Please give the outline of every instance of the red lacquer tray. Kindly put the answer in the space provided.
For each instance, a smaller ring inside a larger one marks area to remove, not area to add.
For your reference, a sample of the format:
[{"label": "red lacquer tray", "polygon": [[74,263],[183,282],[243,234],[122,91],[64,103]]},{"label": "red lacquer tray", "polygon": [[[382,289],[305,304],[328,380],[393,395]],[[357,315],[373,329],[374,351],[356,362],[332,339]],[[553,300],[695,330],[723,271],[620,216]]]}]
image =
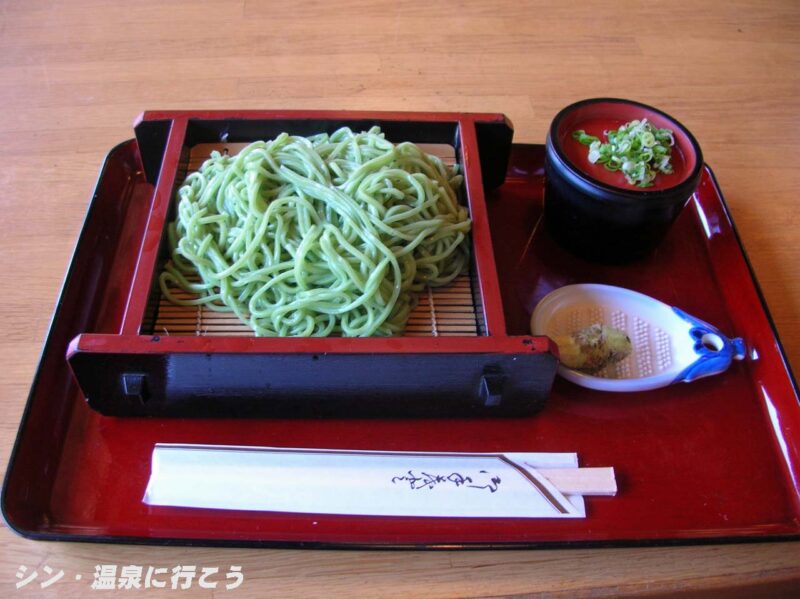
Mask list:
[{"label": "red lacquer tray", "polygon": [[[706,170],[699,188],[655,256],[628,266],[601,267],[578,260],[558,248],[539,226],[543,197],[543,147],[514,145],[505,184],[486,198],[508,335],[527,335],[528,319],[535,304],[548,291],[573,282],[609,283],[638,290],[717,325],[725,334],[746,339],[749,357],[720,376],[643,393],[614,394],[585,390],[558,379],[543,411],[533,417],[436,419],[175,419],[106,417],[91,410],[79,392],[64,361],[68,342],[79,332],[92,332],[91,324],[123,290],[107,285],[89,298],[86,292],[101,264],[115,263],[142,228],[153,189],[141,175],[135,141],[117,146],[108,156],[60,299],[24,415],[3,490],[2,509],[8,524],[20,534],[35,539],[230,545],[373,546],[511,546],[636,544],[797,538],[800,531],[799,453],[800,410],[796,386],[712,172]],[[188,443],[413,451],[484,452],[577,452],[582,466],[614,466],[620,491],[616,497],[587,499],[587,519],[570,520],[389,518],[285,514],[149,507],[142,502],[155,443]]]}]

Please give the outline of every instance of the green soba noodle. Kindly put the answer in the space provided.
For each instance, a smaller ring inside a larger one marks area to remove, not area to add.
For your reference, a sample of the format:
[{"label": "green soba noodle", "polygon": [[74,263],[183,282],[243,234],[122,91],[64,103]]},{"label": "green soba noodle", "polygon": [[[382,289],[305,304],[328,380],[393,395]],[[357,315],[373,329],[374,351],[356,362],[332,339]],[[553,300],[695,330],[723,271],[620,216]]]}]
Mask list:
[{"label": "green soba noodle", "polygon": [[[177,218],[168,228],[171,257],[159,279],[162,293],[176,305],[204,305],[212,310],[232,311],[260,336],[361,336],[401,334],[419,291],[426,285],[439,286],[450,282],[465,269],[469,258],[466,238],[471,227],[466,208],[458,203],[455,191],[462,181],[456,171],[411,143],[391,144],[376,126],[367,132],[355,133],[347,128],[306,138],[282,134],[273,140],[253,142],[234,157],[214,152],[198,171],[189,175],[178,192]],[[192,294],[191,300],[175,297],[176,287]]]}]

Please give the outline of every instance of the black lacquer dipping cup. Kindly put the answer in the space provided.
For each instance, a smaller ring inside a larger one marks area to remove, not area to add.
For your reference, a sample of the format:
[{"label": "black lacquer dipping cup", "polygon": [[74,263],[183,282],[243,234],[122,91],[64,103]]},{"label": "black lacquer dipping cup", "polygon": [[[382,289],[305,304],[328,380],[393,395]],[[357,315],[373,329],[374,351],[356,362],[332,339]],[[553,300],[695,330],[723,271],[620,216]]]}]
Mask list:
[{"label": "black lacquer dipping cup", "polygon": [[[545,222],[548,230],[560,245],[587,260],[606,263],[623,263],[633,261],[650,254],[662,241],[671,225],[692,195],[699,183],[703,164],[701,149],[692,134],[672,117],[650,106],[629,100],[606,98],[598,98],[577,102],[561,110],[553,120],[547,136],[545,165],[546,181],[545,204]],[[589,148],[573,138],[573,131],[582,130],[606,143],[604,132],[618,129],[624,123],[645,118],[655,127],[669,129],[673,132],[674,144],[671,151],[672,174],[659,173],[650,187],[641,188],[628,183],[622,171],[611,172],[600,163],[594,164],[589,161]]]}]

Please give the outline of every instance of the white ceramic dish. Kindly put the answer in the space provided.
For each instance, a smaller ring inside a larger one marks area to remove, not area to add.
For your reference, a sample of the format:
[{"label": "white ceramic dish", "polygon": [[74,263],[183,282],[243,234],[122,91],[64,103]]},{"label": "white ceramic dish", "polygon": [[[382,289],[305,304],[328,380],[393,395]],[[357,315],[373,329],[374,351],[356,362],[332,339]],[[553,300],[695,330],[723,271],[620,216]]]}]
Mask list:
[{"label": "white ceramic dish", "polygon": [[592,389],[627,392],[653,389],[680,382],[688,382],[725,371],[734,359],[739,360],[745,357],[745,347],[742,338],[728,338],[713,326],[649,296],[624,288],[595,284],[576,284],[557,289],[543,298],[534,310],[531,321],[532,334],[553,337],[570,334],[596,323],[604,324],[626,332],[632,343],[632,353],[624,360],[597,373],[589,374],[559,366],[559,374],[574,383]]}]

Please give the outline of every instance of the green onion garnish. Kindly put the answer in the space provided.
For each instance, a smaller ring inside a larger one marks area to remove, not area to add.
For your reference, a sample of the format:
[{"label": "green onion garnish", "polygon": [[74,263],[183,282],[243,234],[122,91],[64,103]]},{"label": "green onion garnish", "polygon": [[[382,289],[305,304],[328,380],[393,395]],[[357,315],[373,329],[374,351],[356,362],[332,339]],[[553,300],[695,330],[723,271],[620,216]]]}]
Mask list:
[{"label": "green onion garnish", "polygon": [[650,187],[658,173],[671,174],[673,169],[670,163],[671,151],[674,141],[673,132],[669,129],[658,129],[644,119],[627,122],[617,130],[604,132],[609,141],[603,144],[599,138],[588,134],[583,130],[577,130],[572,134],[572,138],[589,147],[588,159],[592,164],[601,163],[609,172],[621,171],[629,184],[643,188]]}]

